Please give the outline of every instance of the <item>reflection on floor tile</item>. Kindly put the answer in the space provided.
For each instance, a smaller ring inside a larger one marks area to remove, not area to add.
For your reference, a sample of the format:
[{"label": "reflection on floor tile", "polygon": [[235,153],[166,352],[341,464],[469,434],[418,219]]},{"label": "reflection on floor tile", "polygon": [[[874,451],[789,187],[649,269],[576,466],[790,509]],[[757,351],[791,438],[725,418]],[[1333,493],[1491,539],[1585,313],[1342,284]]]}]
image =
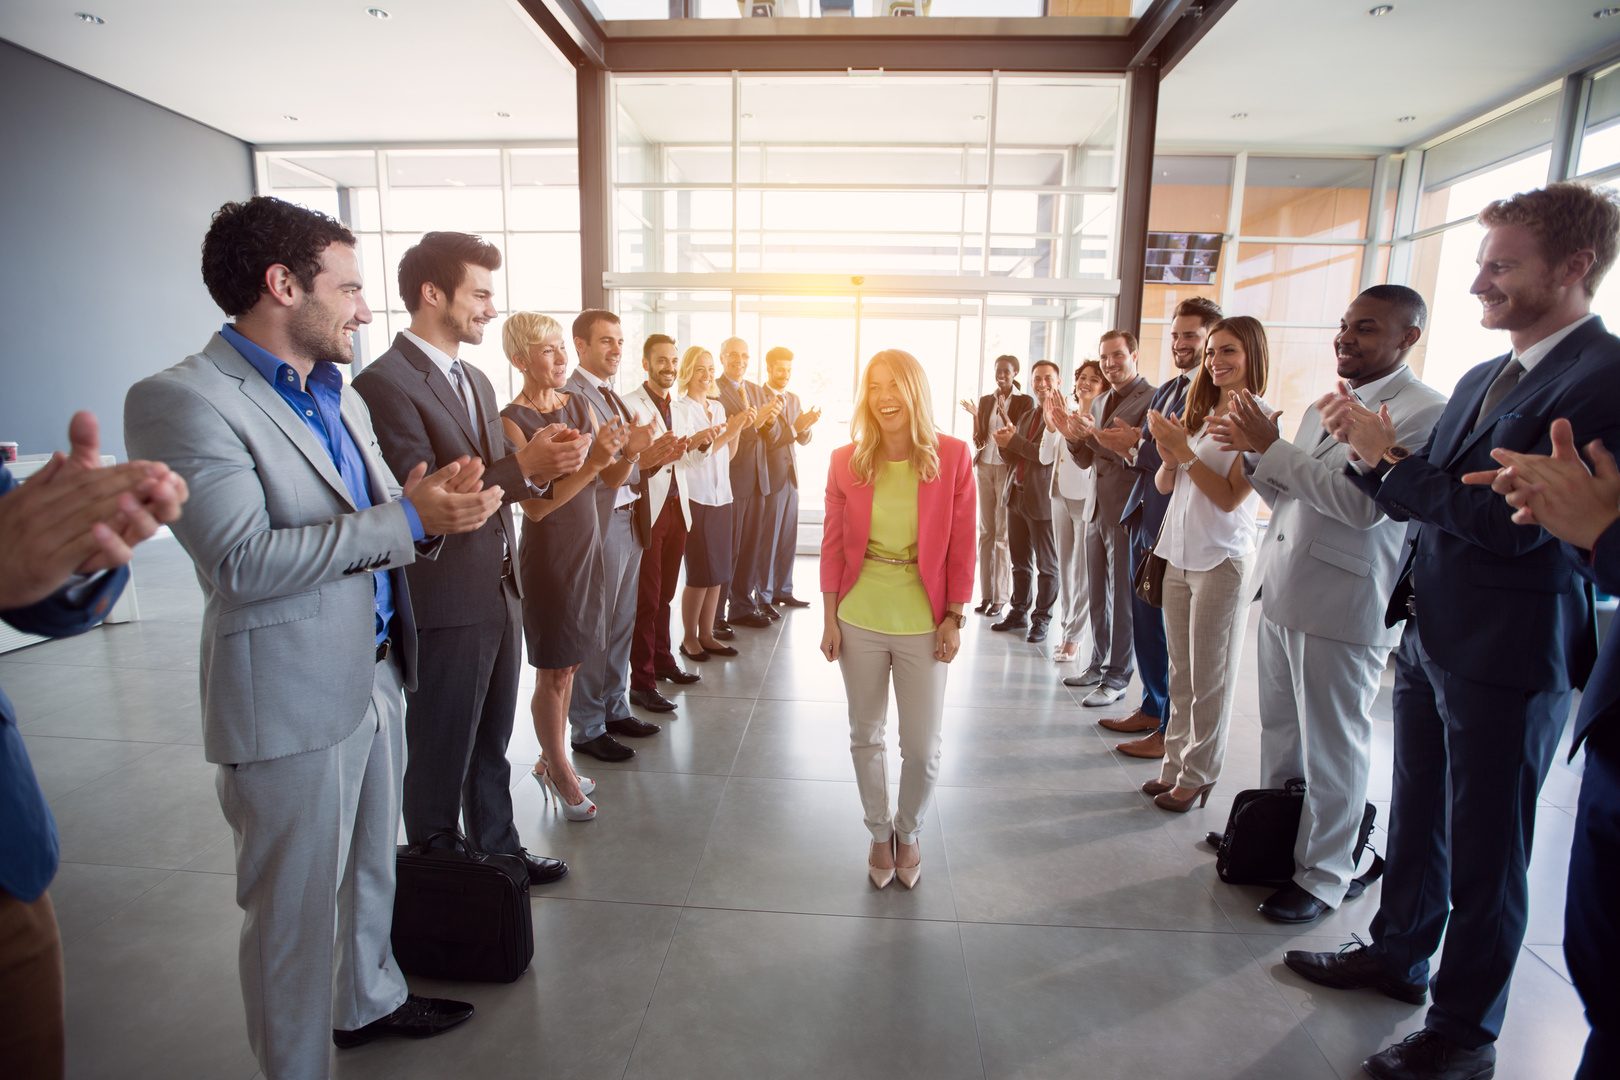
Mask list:
[{"label": "reflection on floor tile", "polygon": [[[534,676],[528,668],[508,754],[518,831],[529,850],[569,860],[569,877],[534,890],[534,966],[511,985],[414,982],[416,991],[474,1002],[474,1019],[438,1040],[386,1040],[333,1056],[339,1080],[541,1075],[588,1080],[831,1076],[1064,1080],[1074,1077],[1351,1078],[1363,1057],[1418,1026],[1424,1012],[1371,995],[1330,993],[1300,981],[1279,964],[1286,947],[1334,948],[1371,922],[1380,886],[1298,934],[1254,912],[1266,889],[1221,884],[1203,834],[1222,828],[1236,792],[1259,781],[1258,702],[1249,643],[1220,785],[1206,809],[1166,815],[1136,790],[1160,765],[1119,755],[1097,719],[1129,711],[1140,687],[1112,708],[1084,709],[1048,653],[970,616],[963,654],[951,668],[938,796],[923,829],[924,874],[917,890],[871,888],[863,867],[869,842],[849,760],[847,708],[841,672],[819,655],[820,599],[766,630],[738,629],[739,657],[692,664],[701,683],[659,689],[680,705],[629,762],[610,765],[573,754],[574,765],[597,780],[598,819],[566,823],[527,776],[538,750],[526,704]],[[202,751],[195,666],[201,602],[188,561],[172,540],[139,551],[144,621],[0,657],[0,684],[18,705],[25,738],[60,825],[64,860],[52,890],[66,945],[71,1076],[255,1077],[237,984],[234,849]],[[1501,1077],[1569,1076],[1586,1033],[1561,950],[1563,889],[1581,766],[1556,765],[1543,791],[1531,877],[1530,927],[1499,1048]],[[1371,797],[1384,845],[1392,764],[1388,687],[1375,704]]]}]

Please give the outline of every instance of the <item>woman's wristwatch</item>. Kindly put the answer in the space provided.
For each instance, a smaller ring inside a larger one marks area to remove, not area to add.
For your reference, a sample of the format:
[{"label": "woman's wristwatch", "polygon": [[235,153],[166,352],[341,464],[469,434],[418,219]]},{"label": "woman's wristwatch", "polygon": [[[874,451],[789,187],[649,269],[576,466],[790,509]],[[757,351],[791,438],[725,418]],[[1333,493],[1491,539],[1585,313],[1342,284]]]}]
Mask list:
[{"label": "woman's wristwatch", "polygon": [[1196,456],[1184,461],[1177,463],[1176,467],[1177,471],[1184,472],[1188,472],[1194,463],[1198,460]]},{"label": "woman's wristwatch", "polygon": [[939,625],[943,625],[945,620],[954,620],[957,629],[960,630],[965,627],[965,617],[963,613],[959,612],[947,611],[944,618]]}]

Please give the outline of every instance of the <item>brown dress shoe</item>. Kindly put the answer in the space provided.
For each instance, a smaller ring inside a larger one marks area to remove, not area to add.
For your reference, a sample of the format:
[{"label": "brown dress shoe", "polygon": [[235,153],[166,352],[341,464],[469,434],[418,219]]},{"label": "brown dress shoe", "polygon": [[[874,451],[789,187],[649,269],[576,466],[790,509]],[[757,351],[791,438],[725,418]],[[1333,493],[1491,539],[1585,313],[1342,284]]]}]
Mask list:
[{"label": "brown dress shoe", "polygon": [[1110,731],[1129,734],[1156,731],[1160,725],[1160,719],[1148,716],[1139,708],[1125,717],[1099,719],[1098,725]]},{"label": "brown dress shoe", "polygon": [[1148,759],[1159,759],[1165,756],[1165,744],[1163,734],[1156,730],[1140,739],[1117,744],[1116,749],[1122,753],[1132,757]]}]

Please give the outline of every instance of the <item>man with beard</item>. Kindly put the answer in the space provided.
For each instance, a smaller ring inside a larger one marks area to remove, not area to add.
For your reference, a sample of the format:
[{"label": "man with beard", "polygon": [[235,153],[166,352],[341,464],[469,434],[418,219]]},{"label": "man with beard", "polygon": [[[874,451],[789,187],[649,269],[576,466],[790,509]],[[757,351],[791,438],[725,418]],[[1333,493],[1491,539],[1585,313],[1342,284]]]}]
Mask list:
[{"label": "man with beard", "polygon": [[390,946],[402,766],[401,689],[416,686],[417,641],[405,566],[436,553],[439,537],[477,530],[497,510],[503,491],[481,487],[482,465],[455,458],[429,476],[424,462],[412,463],[400,488],[382,457],[364,401],[344,385],[337,365],[353,362],[350,334],[370,320],[352,234],[337,221],[276,199],[259,197],[218,210],[202,246],[203,277],[211,296],[231,319],[200,353],[133,386],[126,400],[126,444],[132,456],[168,461],[193,496],[172,530],[194,563],[205,604],[200,645],[204,755],[219,766],[216,790],[235,842],[238,905],[244,910],[239,956],[248,1038],[265,1077],[327,1077],[331,1045],[355,1046],[385,1034],[421,1038],[440,1033],[472,1014],[466,1003],[410,996]]},{"label": "man with beard", "polygon": [[606,639],[604,651],[582,663],[575,677],[569,709],[572,750],[609,762],[627,760],[635,753],[613,735],[641,738],[657,734],[662,728],[632,715],[628,696],[632,639],[635,627],[640,564],[651,517],[640,489],[642,471],[651,476],[679,455],[682,443],[667,429],[655,436],[654,421],[638,422],[633,411],[612,387],[622,359],[623,331],[617,314],[593,308],[577,316],[571,329],[579,364],[564,386],[567,393],[580,395],[589,405],[598,424],[623,423],[631,428],[619,460],[601,471],[592,485],[601,523],[605,577],[604,620]]},{"label": "man with beard", "polygon": [[[1295,845],[1294,877],[1259,906],[1260,915],[1279,923],[1310,923],[1363,887],[1355,878],[1354,852],[1364,814],[1372,738],[1372,707],[1390,651],[1399,642],[1399,626],[1385,626],[1384,607],[1405,556],[1406,524],[1391,520],[1346,472],[1349,450],[1323,429],[1319,407],[1308,411],[1293,442],[1281,439],[1277,417],[1259,408],[1252,394],[1239,394],[1226,415],[1210,419],[1211,432],[1224,448],[1244,452],[1251,483],[1273,510],[1260,550],[1258,655],[1261,727],[1261,788],[1281,788],[1294,777],[1307,782]],[[1386,407],[1403,445],[1422,445],[1445,404],[1445,396],[1419,382],[1404,360],[1422,334],[1428,311],[1420,295],[1401,285],[1377,285],[1363,292],[1348,307],[1334,341],[1337,375],[1367,407]]]},{"label": "man with beard", "polygon": [[512,445],[501,427],[492,384],[480,370],[458,358],[460,345],[478,345],[494,316],[492,272],[500,267],[500,251],[478,237],[463,233],[429,232],[401,258],[398,284],[412,323],[396,337],[392,347],[353,379],[354,388],[370,407],[385,459],[399,478],[422,460],[432,467],[464,457],[486,461],[485,481],[503,489],[502,506],[478,531],[448,539],[437,559],[407,568],[414,603],[421,669],[417,688],[407,694],[406,733],[409,756],[404,779],[404,818],[407,840],[418,844],[443,831],[455,832],[464,817],[467,836],[478,850],[522,856],[536,885],[556,880],[568,871],[561,861],[528,855],[521,847],[512,814],[510,766],[505,756],[515,716],[521,665],[521,584],[512,564],[518,547],[509,503],[543,493],[537,486],[580,467],[589,442],[581,433],[560,430],[541,434],[522,447]]},{"label": "man with beard", "polygon": [[[678,706],[657,691],[657,679],[683,686],[701,681],[699,675],[679,668],[670,648],[671,606],[686,545],[687,523],[683,515],[678,481],[672,465],[653,470],[641,468],[642,493],[637,508],[647,533],[647,542],[640,561],[631,652],[631,703],[653,712],[672,712]],[[651,423],[658,436],[671,431],[671,396],[679,366],[679,353],[675,339],[663,334],[652,334],[644,341],[642,365],[647,377],[643,384],[623,397],[639,423]]]},{"label": "man with beard", "polygon": [[1135,430],[1142,424],[1155,388],[1137,373],[1137,338],[1127,330],[1111,330],[1100,339],[1100,364],[1110,389],[1096,398],[1089,414],[1065,413],[1056,418],[1069,441],[1069,450],[1081,468],[1095,467],[1095,494],[1086,528],[1086,556],[1094,656],[1084,673],[1063,679],[1065,686],[1092,688],[1082,703],[1090,708],[1110,704],[1123,697],[1133,672],[1132,615],[1133,583],[1129,533],[1121,522],[1135,478],[1122,454],[1108,448],[1096,435],[1113,427]]},{"label": "man with beard", "polygon": [[[1464,375],[1425,445],[1404,446],[1386,407],[1373,411],[1347,393],[1330,394],[1321,405],[1324,426],[1362,462],[1360,481],[1391,519],[1414,522],[1411,552],[1385,618],[1409,617],[1395,660],[1394,773],[1386,876],[1369,943],[1335,952],[1288,951],[1285,964],[1312,982],[1335,988],[1367,988],[1415,1004],[1434,991],[1424,1028],[1362,1063],[1376,1080],[1490,1077],[1512,975],[1526,929],[1529,898],[1527,876],[1538,795],[1566,721],[1574,689],[1584,684],[1595,658],[1595,622],[1589,591],[1551,533],[1513,523],[1514,510],[1488,488],[1464,484],[1465,475],[1495,468],[1494,450],[1547,455],[1553,418],[1567,419],[1573,444],[1620,441],[1620,343],[1590,311],[1593,293],[1614,261],[1620,230],[1620,201],[1613,192],[1563,182],[1492,203],[1479,214],[1486,231],[1471,292],[1482,302],[1484,327],[1507,331],[1512,350]],[[1443,936],[1445,951],[1431,985],[1427,976]]]},{"label": "man with beard", "polygon": [[1058,432],[1048,429],[1048,418],[1057,394],[1058,366],[1050,360],[1039,360],[1031,368],[1036,408],[1028,410],[1016,424],[1010,423],[993,432],[991,437],[1009,464],[1009,476],[1003,497],[1006,505],[1013,585],[1009,616],[991,626],[992,631],[1004,632],[1027,628],[1026,642],[1043,643],[1058,589],[1057,560],[1052,516],[1051,475],[1060,449]]},{"label": "man with beard", "polygon": [[[1147,734],[1115,746],[1129,756],[1158,760],[1164,756],[1164,734],[1168,721],[1168,656],[1162,611],[1132,593],[1132,640],[1143,691],[1142,704],[1128,716],[1099,719],[1099,725],[1116,733]],[[1132,574],[1156,544],[1170,496],[1159,493],[1153,479],[1162,461],[1144,422],[1138,429],[1119,423],[1094,433],[1098,442],[1123,459],[1136,475],[1121,518],[1130,535]],[[1148,407],[1166,416],[1181,416],[1192,375],[1203,361],[1209,328],[1222,317],[1221,308],[1208,298],[1193,297],[1178,303],[1171,326],[1171,354],[1177,373],[1158,387]]]}]

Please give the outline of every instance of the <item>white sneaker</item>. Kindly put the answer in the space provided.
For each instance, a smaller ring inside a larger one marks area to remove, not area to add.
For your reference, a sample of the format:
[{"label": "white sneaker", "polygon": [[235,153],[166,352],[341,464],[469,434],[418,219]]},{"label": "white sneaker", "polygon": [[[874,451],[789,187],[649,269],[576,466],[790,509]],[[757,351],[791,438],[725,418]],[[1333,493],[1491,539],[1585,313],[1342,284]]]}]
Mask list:
[{"label": "white sneaker", "polygon": [[1086,707],[1098,707],[1110,705],[1122,699],[1126,693],[1126,687],[1114,688],[1099,684],[1081,703]]}]

